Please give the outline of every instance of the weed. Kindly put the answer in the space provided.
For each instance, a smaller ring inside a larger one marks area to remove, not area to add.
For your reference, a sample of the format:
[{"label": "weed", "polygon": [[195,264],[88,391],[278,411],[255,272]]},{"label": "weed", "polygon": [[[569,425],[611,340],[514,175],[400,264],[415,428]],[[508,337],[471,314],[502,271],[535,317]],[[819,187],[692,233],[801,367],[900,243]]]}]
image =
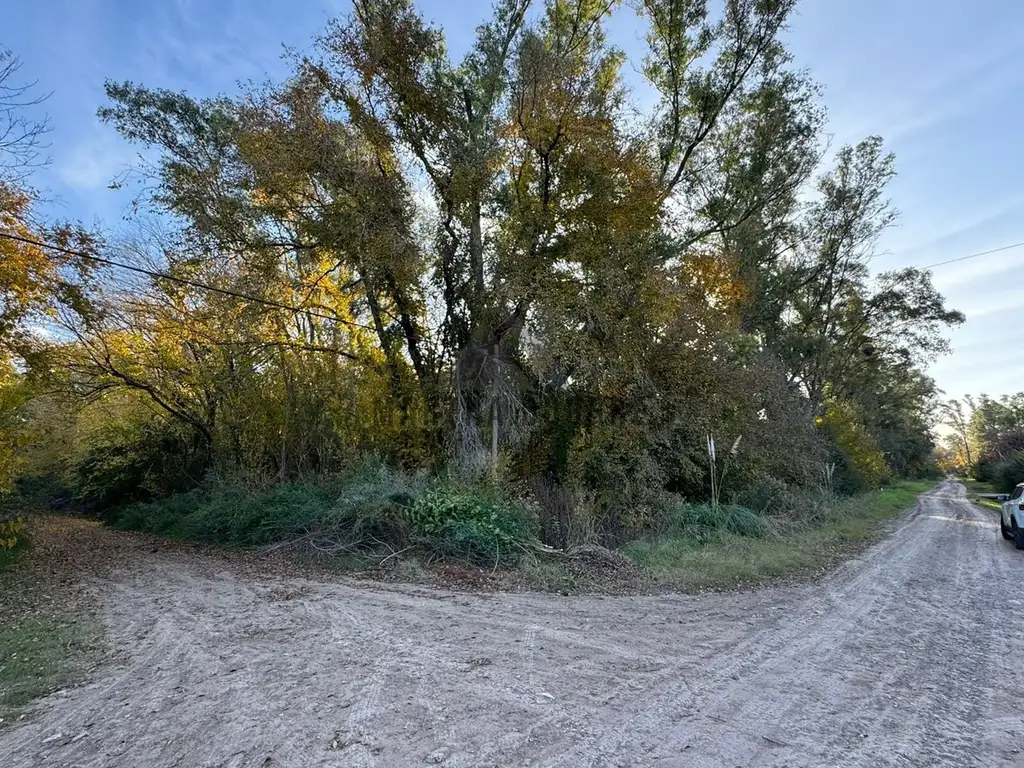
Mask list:
[{"label": "weed", "polygon": [[[835,561],[841,553],[871,540],[878,534],[880,524],[914,504],[918,493],[928,490],[935,483],[923,481],[902,483],[878,491],[847,498],[833,497],[827,506],[817,495],[812,501],[819,507],[813,516],[784,525],[770,518],[759,517],[747,510],[737,514],[728,525],[723,518],[708,518],[701,505],[682,505],[674,511],[677,522],[665,536],[632,542],[622,547],[622,552],[636,561],[659,583],[681,589],[739,586],[815,572]],[[759,522],[761,527],[742,530],[750,520],[746,512]]]},{"label": "weed", "polygon": [[0,548],[0,573],[14,566],[23,556],[25,552],[30,546],[30,539],[25,533],[21,533],[18,537],[18,539],[14,546],[9,548]]}]

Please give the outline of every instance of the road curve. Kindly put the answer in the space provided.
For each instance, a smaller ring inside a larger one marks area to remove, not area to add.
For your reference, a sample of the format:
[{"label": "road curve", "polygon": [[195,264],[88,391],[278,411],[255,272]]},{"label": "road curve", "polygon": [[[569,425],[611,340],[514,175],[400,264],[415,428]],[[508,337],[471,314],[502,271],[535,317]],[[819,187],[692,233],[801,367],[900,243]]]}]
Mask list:
[{"label": "road curve", "polygon": [[962,487],[948,480],[924,496],[890,537],[817,584],[728,595],[619,598],[457,594],[424,588],[253,578],[202,557],[152,553],[90,582],[120,659],[89,684],[40,701],[17,726],[0,731],[0,766],[219,766],[416,766],[1024,766],[1024,555],[998,536],[995,514],[969,504]]}]

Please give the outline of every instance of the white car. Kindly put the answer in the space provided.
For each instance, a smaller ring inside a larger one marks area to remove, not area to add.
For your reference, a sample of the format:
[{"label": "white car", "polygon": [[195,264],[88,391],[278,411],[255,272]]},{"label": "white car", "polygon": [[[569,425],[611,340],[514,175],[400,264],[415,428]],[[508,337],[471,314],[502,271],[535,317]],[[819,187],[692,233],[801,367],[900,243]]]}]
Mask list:
[{"label": "white car", "polygon": [[1019,550],[1024,549],[1024,483],[1017,485],[1013,492],[1008,496],[1004,494],[997,497],[1001,504],[1001,515],[1000,526],[1002,535],[1005,539],[1014,541],[1015,547]]}]

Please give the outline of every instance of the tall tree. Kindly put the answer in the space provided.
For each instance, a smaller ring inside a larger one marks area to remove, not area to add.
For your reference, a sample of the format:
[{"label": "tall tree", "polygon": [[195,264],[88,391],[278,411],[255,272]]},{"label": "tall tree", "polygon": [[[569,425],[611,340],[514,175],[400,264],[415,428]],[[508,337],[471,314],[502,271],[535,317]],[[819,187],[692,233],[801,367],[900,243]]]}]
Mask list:
[{"label": "tall tree", "polygon": [[971,397],[965,397],[962,403],[960,399],[951,399],[942,404],[941,410],[945,423],[952,429],[957,448],[963,452],[968,467],[973,467],[974,463],[971,451],[970,424],[972,419],[970,413],[964,411],[965,403],[971,411],[975,410]]}]

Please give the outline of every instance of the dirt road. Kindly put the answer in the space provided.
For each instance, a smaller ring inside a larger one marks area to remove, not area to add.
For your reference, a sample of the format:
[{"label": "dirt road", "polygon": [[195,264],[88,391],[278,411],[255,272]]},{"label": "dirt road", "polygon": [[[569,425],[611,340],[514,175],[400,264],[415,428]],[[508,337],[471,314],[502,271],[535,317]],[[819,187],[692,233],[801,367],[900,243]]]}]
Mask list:
[{"label": "dirt road", "polygon": [[962,487],[948,481],[924,497],[894,535],[817,585],[729,595],[620,598],[453,594],[424,588],[325,583],[293,579],[255,580],[216,561],[148,552],[103,576],[90,576],[108,631],[123,657],[89,684],[39,702],[23,723],[0,731],[0,766],[526,766],[986,766],[1024,763],[1024,556],[998,537],[994,516],[967,503]]}]

